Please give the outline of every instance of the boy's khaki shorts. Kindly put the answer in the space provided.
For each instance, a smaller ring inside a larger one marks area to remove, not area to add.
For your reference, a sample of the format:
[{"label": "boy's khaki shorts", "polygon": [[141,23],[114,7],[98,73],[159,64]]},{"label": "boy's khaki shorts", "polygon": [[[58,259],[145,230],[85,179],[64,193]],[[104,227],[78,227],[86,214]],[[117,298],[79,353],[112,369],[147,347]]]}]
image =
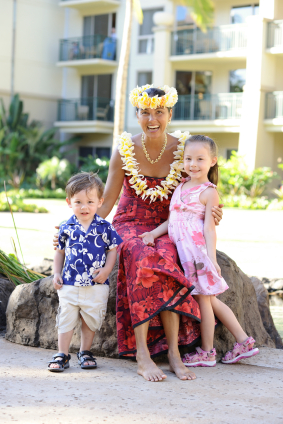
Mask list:
[{"label": "boy's khaki shorts", "polygon": [[98,285],[80,287],[68,285],[64,285],[58,292],[59,300],[59,307],[56,319],[56,325],[59,334],[68,332],[74,329],[79,320],[79,316],[80,314],[91,331],[95,331],[100,329],[106,313],[109,293],[109,286],[97,284]]}]

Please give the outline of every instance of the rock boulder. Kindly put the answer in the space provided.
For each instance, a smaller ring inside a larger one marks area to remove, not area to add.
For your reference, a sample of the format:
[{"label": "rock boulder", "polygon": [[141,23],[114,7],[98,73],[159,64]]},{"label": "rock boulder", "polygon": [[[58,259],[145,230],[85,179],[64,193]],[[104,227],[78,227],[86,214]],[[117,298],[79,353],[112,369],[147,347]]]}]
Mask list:
[{"label": "rock boulder", "polygon": [[[32,283],[18,286],[11,296],[7,310],[7,331],[6,338],[13,342],[33,346],[39,346],[45,348],[57,349],[57,333],[55,329],[55,318],[58,305],[58,297],[52,286],[52,278],[48,277]],[[274,342],[267,333],[263,325],[257,303],[257,299],[254,287],[251,281],[237,266],[235,262],[223,253],[218,252],[217,257],[224,277],[231,288],[221,295],[220,299],[232,309],[247,333],[255,338],[258,345],[263,345],[275,348]],[[110,276],[110,293],[106,318],[100,331],[96,333],[92,348],[93,353],[98,356],[117,357],[117,348],[115,311],[116,293],[116,282],[118,267],[117,263]],[[219,357],[228,350],[232,348],[235,341],[233,337],[221,323],[216,330],[215,345]],[[78,351],[80,345],[79,334],[79,326],[76,327],[70,350],[74,352]]]},{"label": "rock boulder", "polygon": [[11,294],[14,290],[15,289],[15,285],[9,280],[5,278],[4,278],[1,273],[0,278],[0,331],[4,330],[6,327],[6,311],[9,299]]}]

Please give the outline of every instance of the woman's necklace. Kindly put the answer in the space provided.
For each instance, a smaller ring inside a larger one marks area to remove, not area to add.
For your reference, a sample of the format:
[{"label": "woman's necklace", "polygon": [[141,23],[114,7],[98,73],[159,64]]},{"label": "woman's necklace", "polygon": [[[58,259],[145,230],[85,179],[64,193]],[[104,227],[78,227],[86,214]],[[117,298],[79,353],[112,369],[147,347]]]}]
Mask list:
[{"label": "woman's necklace", "polygon": [[131,134],[124,132],[119,138],[119,143],[118,147],[123,163],[122,169],[124,169],[127,176],[131,176],[129,183],[135,191],[137,195],[144,199],[150,198],[150,202],[160,199],[160,200],[167,199],[169,194],[174,190],[181,180],[182,176],[181,174],[183,170],[183,153],[185,140],[191,135],[187,132],[177,131],[171,134],[171,135],[179,140],[176,151],[174,153],[174,161],[170,165],[170,171],[166,178],[160,182],[160,186],[158,185],[154,188],[148,188],[147,181],[144,175],[141,174],[138,164],[135,158],[134,148],[134,144],[131,138]]},{"label": "woman's necklace", "polygon": [[153,160],[150,157],[145,146],[144,133],[142,133],[141,139],[143,150],[148,161],[152,164],[157,163],[161,158],[165,150],[167,143],[167,135],[165,132],[165,138],[163,146],[161,151],[157,159]]}]

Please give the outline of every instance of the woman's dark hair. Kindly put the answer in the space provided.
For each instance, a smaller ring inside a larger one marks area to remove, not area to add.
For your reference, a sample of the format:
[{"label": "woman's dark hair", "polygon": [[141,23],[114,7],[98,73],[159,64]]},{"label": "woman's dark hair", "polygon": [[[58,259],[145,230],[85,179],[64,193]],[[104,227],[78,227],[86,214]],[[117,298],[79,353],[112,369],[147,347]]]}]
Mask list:
[{"label": "woman's dark hair", "polygon": [[[166,94],[163,90],[156,88],[152,87],[145,90],[141,93],[140,94],[141,97],[143,93],[146,92],[150,98],[157,96],[157,97],[161,97],[165,95]],[[169,107],[168,106],[168,111],[169,111],[173,108]],[[137,113],[139,109],[140,108],[136,108]]]},{"label": "woman's dark hair", "polygon": [[[191,136],[185,141],[184,150],[188,144],[195,142],[200,142],[205,143],[209,145],[209,149],[212,157],[217,157],[218,153],[218,149],[216,143],[210,138],[206,136],[202,135],[195,135]],[[208,173],[208,180],[215,185],[217,185],[219,177],[219,167],[217,161],[216,164],[210,168],[209,172]]]}]

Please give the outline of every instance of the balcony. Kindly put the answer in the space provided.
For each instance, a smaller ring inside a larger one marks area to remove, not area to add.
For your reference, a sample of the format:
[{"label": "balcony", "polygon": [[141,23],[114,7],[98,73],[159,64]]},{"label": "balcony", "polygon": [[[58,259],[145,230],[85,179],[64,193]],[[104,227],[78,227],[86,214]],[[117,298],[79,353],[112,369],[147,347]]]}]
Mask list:
[{"label": "balcony", "polygon": [[239,132],[242,109],[242,93],[223,93],[219,94],[180,95],[177,103],[173,110],[173,120],[169,129],[185,128],[193,132],[201,132],[205,131],[214,132]]},{"label": "balcony", "polygon": [[205,60],[209,59],[218,60],[238,58],[246,59],[247,35],[247,28],[246,24],[236,24],[232,25],[226,25],[209,29],[205,34],[199,28],[186,29],[180,30],[172,33],[171,46],[171,61],[178,62],[188,60]]},{"label": "balcony", "polygon": [[73,133],[113,133],[114,109],[114,100],[110,99],[100,98],[96,98],[65,99],[63,99],[58,101],[58,120],[55,124],[62,132]]},{"label": "balcony", "polygon": [[283,132],[283,91],[274,92],[266,93],[265,106],[265,119],[264,123],[268,131],[273,132]]},{"label": "balcony", "polygon": [[117,42],[115,38],[96,34],[92,36],[75,37],[73,38],[60,40],[59,61],[56,66],[65,67],[73,67],[88,68],[94,65],[96,73],[108,73],[115,70],[118,64],[116,60],[116,56]]},{"label": "balcony", "polygon": [[275,54],[279,54],[283,55],[283,20],[279,21],[268,22],[267,35],[267,51],[270,53]]},{"label": "balcony", "polygon": [[78,10],[84,14],[103,14],[110,13],[116,10],[120,5],[120,0],[59,0],[59,7],[67,7],[74,8]]}]

